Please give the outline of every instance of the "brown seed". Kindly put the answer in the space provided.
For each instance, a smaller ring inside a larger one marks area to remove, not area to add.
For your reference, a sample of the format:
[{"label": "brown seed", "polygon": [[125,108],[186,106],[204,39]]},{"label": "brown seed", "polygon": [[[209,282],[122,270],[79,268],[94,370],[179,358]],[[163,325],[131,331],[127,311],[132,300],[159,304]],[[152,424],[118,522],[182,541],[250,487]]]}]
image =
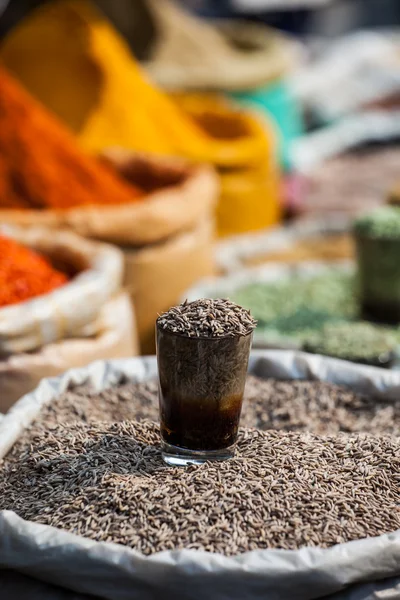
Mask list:
[{"label": "brown seed", "polygon": [[70,390],[41,411],[39,418],[0,464],[0,509],[12,509],[24,518],[66,529],[100,541],[115,541],[137,549],[145,554],[167,549],[190,547],[231,554],[257,548],[296,548],[306,545],[330,546],[336,543],[380,534],[400,527],[399,502],[400,438],[400,403],[380,403],[341,387],[319,382],[263,380],[249,376],[243,415],[243,423],[269,430],[240,429],[237,457],[224,463],[213,463],[181,469],[168,468],[162,463],[159,452],[159,435],[157,425],[131,420],[158,416],[156,383],[118,385],[111,389],[96,393],[85,388]]},{"label": "brown seed", "polygon": [[[231,554],[255,548],[296,548],[306,545],[330,546],[336,543],[383,533],[400,527],[398,472],[400,464],[400,440],[390,436],[373,438],[373,450],[365,436],[316,437],[309,434],[280,431],[261,432],[255,429],[240,430],[237,457],[224,463],[210,463],[187,469],[166,468],[160,457],[158,427],[150,422],[94,423],[59,424],[51,431],[37,432],[33,455],[20,460],[29,439],[21,440],[6,459],[0,472],[0,507],[14,510],[24,518],[66,529],[99,540],[126,544],[146,554],[168,549],[190,547]],[[40,472],[34,489],[27,485],[32,473],[31,465],[44,458],[50,468]],[[96,461],[100,453],[108,458],[95,467],[98,486],[85,485],[90,479],[86,466]],[[299,483],[290,466],[291,461],[297,469],[313,474]],[[271,486],[266,486],[262,478],[268,471],[272,476]],[[361,500],[355,507],[353,493],[356,487]],[[121,459],[128,464],[127,473],[121,473]],[[145,476],[136,468],[143,458]],[[64,484],[51,478],[62,474]],[[370,479],[364,478],[365,467],[372,474]]]}]

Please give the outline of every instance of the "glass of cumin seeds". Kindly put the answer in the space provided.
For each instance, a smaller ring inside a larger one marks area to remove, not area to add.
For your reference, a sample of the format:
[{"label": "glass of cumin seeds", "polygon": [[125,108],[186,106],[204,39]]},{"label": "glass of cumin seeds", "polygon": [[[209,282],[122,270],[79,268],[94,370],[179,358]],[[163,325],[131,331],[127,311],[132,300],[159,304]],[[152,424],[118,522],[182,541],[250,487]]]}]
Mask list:
[{"label": "glass of cumin seeds", "polygon": [[169,310],[158,318],[156,324],[156,337],[159,380],[160,429],[163,459],[168,464],[177,466],[203,462],[211,460],[224,460],[233,456],[237,437],[253,331],[256,323],[248,311],[228,300],[201,299],[190,303],[186,302]]}]

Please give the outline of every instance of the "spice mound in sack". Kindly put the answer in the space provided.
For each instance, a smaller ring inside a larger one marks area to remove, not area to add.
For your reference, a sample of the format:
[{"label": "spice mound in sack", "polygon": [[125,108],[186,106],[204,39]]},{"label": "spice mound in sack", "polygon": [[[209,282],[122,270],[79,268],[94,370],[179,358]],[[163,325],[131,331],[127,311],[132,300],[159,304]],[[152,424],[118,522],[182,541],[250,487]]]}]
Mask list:
[{"label": "spice mound in sack", "polygon": [[[347,323],[356,325],[360,323],[360,308],[357,290],[357,283],[355,275],[332,268],[323,273],[308,277],[302,277],[296,274],[287,279],[274,282],[256,281],[238,288],[231,293],[232,300],[249,309],[258,322],[257,334],[263,335],[263,340],[273,345],[290,342],[296,342],[301,345],[310,342],[316,333],[321,333],[324,327]],[[400,343],[400,329],[396,327],[384,327],[370,322],[370,329],[376,331],[376,338],[383,333],[395,338],[395,342]],[[371,355],[377,355],[376,349],[371,345],[369,350]],[[354,338],[352,352],[355,352],[355,346],[358,338]],[[360,351],[363,342],[360,340]]]},{"label": "spice mound in sack", "polygon": [[258,327],[275,331],[281,335],[299,336],[301,338],[312,331],[320,329],[322,325],[329,321],[356,318],[358,311],[358,304],[355,291],[354,275],[332,269],[324,273],[305,278],[297,275],[275,282],[267,282],[257,281],[241,286],[231,294],[232,300],[250,309],[255,318],[259,321]]},{"label": "spice mound in sack", "polygon": [[324,355],[365,364],[391,367],[395,359],[397,341],[391,333],[385,329],[369,323],[360,321],[353,323],[349,322],[329,324],[325,325],[320,332],[310,336],[304,345],[304,349],[308,352]]},{"label": "spice mound in sack", "polygon": [[4,236],[0,235],[0,307],[11,305],[48,293],[66,283],[67,279],[66,275],[54,269],[46,259],[35,252]]},{"label": "spice mound in sack", "polygon": [[[346,388],[329,383],[312,381],[282,381],[248,376],[242,413],[241,425],[265,430],[272,429],[298,431],[307,431],[320,435],[333,435],[339,432],[356,433],[363,432],[378,435],[392,434],[400,437],[400,400],[396,402],[386,402],[356,393]],[[98,420],[110,422],[116,421],[149,419],[157,421],[159,417],[158,396],[158,385],[155,379],[147,382],[123,384],[97,392],[85,387],[78,387],[67,392],[42,409],[36,422],[31,429],[32,435],[41,428],[78,421],[88,423]]]},{"label": "spice mound in sack", "polygon": [[208,463],[183,469],[164,466],[161,458],[158,426],[150,422],[125,422],[115,424],[100,423],[59,425],[42,431],[32,438],[27,433],[3,462],[0,472],[0,509],[13,510],[23,518],[61,528],[95,540],[121,543],[146,554],[167,550],[186,548],[219,552],[229,555],[261,548],[283,548],[294,549],[304,546],[330,547],[334,544],[390,532],[400,527],[400,489],[398,483],[400,463],[400,440],[393,437],[338,436],[323,438],[301,433],[263,432],[253,429],[242,429],[239,435],[236,458],[220,463]]},{"label": "spice mound in sack", "polygon": [[57,424],[78,422],[89,423],[95,421],[113,422],[117,421],[150,419],[156,421],[159,415],[158,398],[158,383],[155,379],[145,382],[122,384],[97,392],[87,386],[78,386],[61,395],[55,400],[42,408],[38,418],[32,429],[33,432],[36,426],[40,427],[50,427]]},{"label": "spice mound in sack", "polygon": [[347,388],[330,383],[313,381],[281,381],[273,379],[263,379],[253,376],[248,376],[246,386],[241,425],[248,427],[256,427],[263,430],[307,431],[319,435],[334,435],[339,432],[348,433],[367,433],[375,435],[392,434],[400,437],[400,400],[395,402],[383,401],[362,394],[358,394]]},{"label": "spice mound in sack", "polygon": [[224,337],[245,336],[255,329],[256,322],[247,310],[233,303],[227,299],[201,299],[191,302],[186,301],[180,305],[173,307],[157,319],[157,325],[162,329],[174,333],[184,334],[189,337]]},{"label": "spice mound in sack", "polygon": [[127,184],[110,170],[80,150],[72,134],[14,81],[4,70],[0,68],[0,207],[22,209],[65,209],[82,205],[120,204],[132,202],[140,195],[139,190]]}]

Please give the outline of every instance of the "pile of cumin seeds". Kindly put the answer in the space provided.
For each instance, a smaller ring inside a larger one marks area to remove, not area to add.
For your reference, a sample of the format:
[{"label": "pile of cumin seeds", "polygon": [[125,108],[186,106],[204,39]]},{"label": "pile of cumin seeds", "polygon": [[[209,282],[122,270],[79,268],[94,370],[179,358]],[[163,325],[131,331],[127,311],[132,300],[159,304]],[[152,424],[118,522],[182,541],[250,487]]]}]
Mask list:
[{"label": "pile of cumin seeds", "polygon": [[279,431],[264,432],[254,429],[240,429],[236,458],[222,463],[208,463],[183,469],[164,466],[160,455],[158,426],[149,422],[125,422],[112,424],[95,422],[53,426],[34,433],[27,431],[0,466],[0,509],[13,510],[23,518],[61,528],[97,540],[121,543],[148,555],[158,551],[183,548],[201,549],[231,555],[259,548],[283,548],[294,549],[304,546],[328,547],[339,543],[392,531],[400,528],[400,440],[394,437],[346,436],[318,437],[310,434]]},{"label": "pile of cumin seeds", "polygon": [[93,421],[116,422],[127,420],[137,420],[148,419],[157,421],[159,417],[158,394],[158,383],[156,379],[152,379],[143,382],[121,383],[97,392],[90,386],[76,386],[72,387],[50,403],[42,407],[33,427],[52,426],[56,424],[80,422],[88,423]]},{"label": "pile of cumin seeds", "polygon": [[365,395],[356,393],[348,388],[325,382],[293,380],[262,379],[251,375],[247,378],[241,422],[241,426],[254,427],[264,430],[308,431],[318,435],[334,435],[339,432],[348,433],[367,433],[375,435],[394,435],[400,437],[400,399],[396,401],[384,401]]},{"label": "pile of cumin seeds", "polygon": [[158,317],[157,325],[161,330],[184,335],[188,337],[227,337],[244,336],[252,332],[255,328],[257,323],[248,310],[232,302],[228,299],[214,299],[206,298],[190,302],[186,301],[181,304],[170,309]]},{"label": "pile of cumin seeds", "polygon": [[[275,429],[279,430],[308,431],[320,435],[333,435],[338,432],[353,433],[363,432],[383,435],[390,434],[400,436],[400,402],[379,401],[369,396],[358,394],[344,387],[324,382],[308,381],[264,379],[250,375],[247,378],[241,421],[241,426],[254,427],[264,430]],[[116,421],[149,419],[155,421],[159,420],[158,393],[158,382],[154,379],[143,383],[120,384],[96,393],[88,387],[77,387],[66,392],[50,404],[42,408],[33,428],[63,423],[102,421],[112,422]]]}]

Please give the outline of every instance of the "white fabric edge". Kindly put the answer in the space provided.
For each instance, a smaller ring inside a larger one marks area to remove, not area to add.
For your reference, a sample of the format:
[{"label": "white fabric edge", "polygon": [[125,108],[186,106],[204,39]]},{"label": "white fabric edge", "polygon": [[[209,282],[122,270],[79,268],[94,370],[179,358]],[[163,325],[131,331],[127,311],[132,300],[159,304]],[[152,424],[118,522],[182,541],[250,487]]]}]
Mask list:
[{"label": "white fabric edge", "polygon": [[[290,599],[285,588],[303,587],[305,574],[315,581],[307,596],[301,595],[296,598],[318,598],[323,594],[334,593],[358,581],[357,574],[362,572],[364,581],[378,580],[400,575],[400,530],[386,535],[337,545],[329,549],[305,548],[296,551],[284,550],[259,550],[232,557],[192,550],[166,551],[146,557],[133,550],[116,544],[97,542],[51,527],[25,521],[10,511],[2,511],[0,515],[0,568],[11,568],[47,581],[76,591],[99,594],[103,598],[115,600],[124,598],[141,599],[143,593],[149,590],[168,590],[189,585],[194,581],[202,580],[204,588],[211,584],[217,593],[220,585],[225,594],[231,588],[233,598],[245,598],[236,592],[243,593],[247,586],[258,592],[271,593],[273,598]],[[379,569],[375,559],[379,556]],[[129,588],[132,595],[126,596]]]},{"label": "white fabric edge", "polygon": [[[121,286],[123,274],[123,255],[118,248],[96,241],[84,239],[69,231],[57,232],[54,247],[65,248],[77,253],[81,259],[86,260],[86,268],[62,286],[50,292],[19,303],[0,308],[0,352],[7,354],[34,350],[46,344],[57,341],[65,337],[79,335],[87,324],[93,324],[105,302],[110,299]],[[27,231],[21,227],[0,224],[0,232],[31,248],[40,249],[44,241],[49,240],[54,233],[42,227],[34,227]]]}]

